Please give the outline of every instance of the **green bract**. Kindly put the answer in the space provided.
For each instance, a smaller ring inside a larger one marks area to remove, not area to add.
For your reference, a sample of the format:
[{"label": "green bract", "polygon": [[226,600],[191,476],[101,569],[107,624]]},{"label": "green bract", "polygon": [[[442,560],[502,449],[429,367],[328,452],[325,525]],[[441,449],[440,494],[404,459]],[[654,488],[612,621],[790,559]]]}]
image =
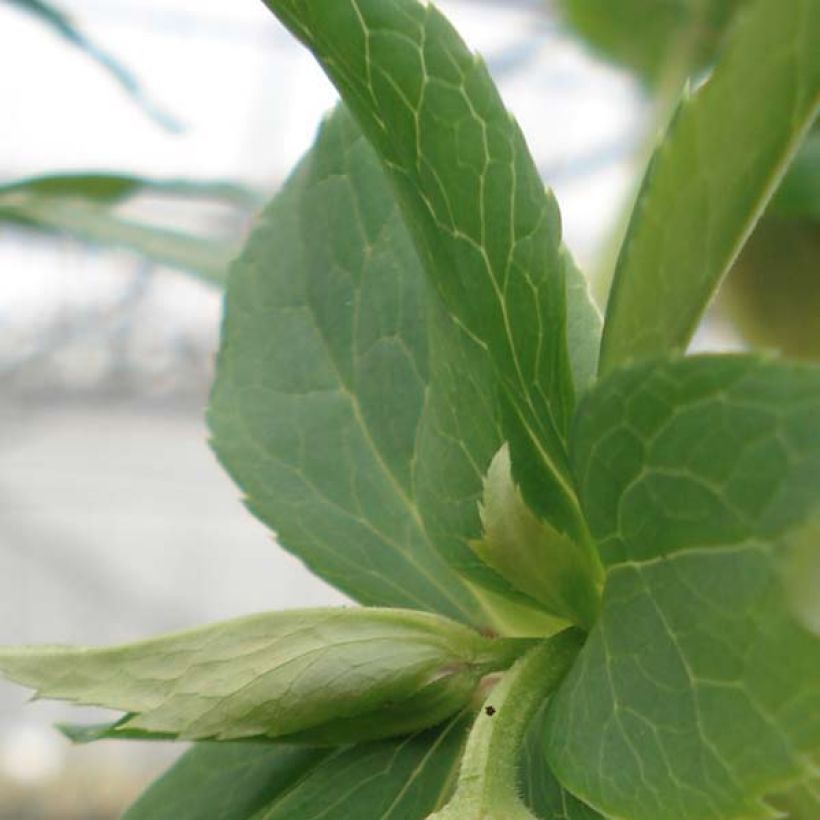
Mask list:
[{"label": "green bract", "polygon": [[[557,205],[540,180],[521,133],[499,98],[486,69],[433,5],[410,0],[265,0],[272,11],[314,54],[343,97],[305,158],[262,215],[228,276],[224,328],[209,416],[215,451],[244,493],[249,508],[312,570],[362,604],[362,608],[263,614],[113,649],[0,649],[0,670],[44,695],[109,706],[127,714],[110,726],[63,729],[76,742],[116,737],[202,740],[130,809],[129,820],[443,819],[742,818],[770,816],[775,806],[803,819],[820,816],[820,646],[816,580],[820,564],[820,368],[760,355],[682,355],[693,329],[816,116],[820,78],[820,1],[749,0],[711,76],[685,98],[646,176],[625,240],[604,324],[562,239]],[[98,210],[131,190],[132,181],[75,179],[0,189],[0,215],[49,227],[83,215],[62,207],[78,186],[90,184]],[[774,208],[809,208],[793,173]],[[655,51],[630,59],[654,83]],[[715,54],[708,37],[698,54]]]}]

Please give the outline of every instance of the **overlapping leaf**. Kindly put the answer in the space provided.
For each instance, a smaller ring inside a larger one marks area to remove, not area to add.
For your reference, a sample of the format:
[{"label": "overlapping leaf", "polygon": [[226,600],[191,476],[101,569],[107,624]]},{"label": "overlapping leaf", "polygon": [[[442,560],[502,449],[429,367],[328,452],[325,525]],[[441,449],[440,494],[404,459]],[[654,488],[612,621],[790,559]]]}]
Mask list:
[{"label": "overlapping leaf", "polygon": [[741,19],[713,75],[691,97],[684,100],[647,172],[621,252],[609,301],[600,365],[605,371],[625,360],[685,348],[707,303],[734,260],[814,118],[820,96],[820,5],[814,0],[756,0]]},{"label": "overlapping leaf", "polygon": [[[479,560],[467,543],[483,534],[477,508],[484,474],[503,440],[497,397],[497,376],[487,353],[429,294],[418,259],[377,159],[351,118],[341,108],[326,122],[311,153],[263,217],[231,275],[220,359],[209,418],[217,454],[248,496],[249,507],[276,531],[282,544],[305,560],[315,572],[362,602],[424,608],[485,624],[489,617],[440,557],[441,552],[461,573],[507,597],[521,597]],[[598,319],[581,275],[573,266],[568,270],[572,329],[595,331]],[[590,379],[593,342],[572,359],[579,385]]]},{"label": "overlapping leaf", "polygon": [[536,816],[545,820],[598,820],[601,815],[583,803],[561,786],[553,773],[544,753],[544,739],[547,701],[541,708],[528,729],[524,744],[522,745],[519,775],[521,797],[524,802]]},{"label": "overlapping leaf", "polygon": [[454,622],[430,614],[390,609],[321,609],[259,614],[122,646],[96,649],[63,647],[0,648],[0,673],[37,691],[38,695],[115,709],[130,713],[105,736],[135,730],[177,738],[230,740],[263,737],[330,745],[411,733],[436,724],[465,709],[483,674],[508,666],[529,642],[492,640]]},{"label": "overlapping leaf", "polygon": [[347,820],[357,817],[379,820],[418,820],[437,808],[450,794],[470,719],[458,717],[438,728],[399,739],[331,750],[302,749],[258,744],[200,744],[192,749],[127,811],[123,820]]},{"label": "overlapping leaf", "polygon": [[349,117],[340,109],[323,127],[315,147],[261,219],[230,275],[221,353],[209,416],[216,453],[247,495],[250,509],[276,531],[280,543],[306,561],[313,571],[363,603],[428,609],[473,622],[487,622],[478,602],[440,556],[424,529],[413,478],[419,427],[430,377],[425,286],[416,254],[372,150]]},{"label": "overlapping leaf", "polygon": [[519,427],[539,455],[540,472],[521,476],[527,498],[540,497],[559,528],[576,536],[580,514],[569,477],[562,438],[573,406],[572,382],[566,350],[563,266],[560,256],[560,219],[554,200],[545,190],[518,127],[504,107],[483,63],[473,55],[435,6],[411,0],[346,0],[330,3],[319,0],[266,0],[266,4],[312,51],[337,87],[388,171],[427,274],[454,320],[487,352],[512,408],[504,424]]},{"label": "overlapping leaf", "polygon": [[786,576],[791,535],[813,519],[820,495],[820,369],[753,358],[708,356],[646,364],[615,372],[593,391],[581,409],[575,437],[574,458],[584,508],[609,570],[601,618],[550,711],[547,754],[563,784],[606,814],[643,818],[766,816],[762,798],[814,774],[814,757],[820,750],[820,643],[799,617]]}]

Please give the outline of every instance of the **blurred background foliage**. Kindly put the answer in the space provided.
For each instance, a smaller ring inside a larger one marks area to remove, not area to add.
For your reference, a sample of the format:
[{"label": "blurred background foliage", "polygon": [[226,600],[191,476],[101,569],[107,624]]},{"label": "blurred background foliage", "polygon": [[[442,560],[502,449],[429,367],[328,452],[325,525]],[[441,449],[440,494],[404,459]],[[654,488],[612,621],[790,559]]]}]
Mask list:
[{"label": "blurred background foliage", "polygon": [[[107,13],[173,32],[176,62],[172,71],[198,90],[212,120],[229,132],[244,128],[249,134],[229,180],[201,170],[217,167],[218,137],[202,143],[203,161],[165,165],[139,160],[144,134],[114,154],[136,160],[121,169],[77,141],[71,122],[43,112],[49,133],[39,136],[60,148],[60,167],[16,161],[0,137],[0,241],[7,250],[0,284],[25,290],[25,265],[54,266],[54,283],[110,262],[104,277],[86,279],[82,299],[75,294],[57,311],[53,284],[35,290],[36,322],[0,289],[0,415],[3,419],[0,462],[0,575],[4,641],[113,641],[255,609],[339,602],[287,556],[274,555],[266,533],[240,509],[231,486],[204,452],[202,418],[218,331],[218,290],[260,204],[277,188],[333,97],[306,57],[253,0],[239,5],[212,0],[192,10],[185,2],[140,6],[128,0],[109,6],[89,0],[0,0],[0,10],[25,16],[110,80],[135,115],[154,128],[153,140],[177,144],[198,127],[148,71],[154,57],[148,45],[125,56],[85,25]],[[568,241],[603,294],[641,173],[686,83],[700,83],[720,51],[727,31],[748,0],[441,0],[470,43],[480,49],[525,130],[546,183],[556,188]],[[707,348],[753,344],[797,357],[820,359],[820,129],[815,124],[729,276],[696,343]],[[0,692],[0,820],[29,817],[113,817],[169,756],[153,747],[139,761],[119,746],[94,757],[93,746],[68,756],[18,712],[22,698]],[[63,51],[37,69],[65,96],[83,97],[86,90],[62,84]],[[238,83],[230,62],[244,57],[265,93],[255,95]],[[134,401],[162,404],[162,416],[121,415]],[[21,70],[13,92],[25,96],[44,86]],[[236,88],[201,89],[221,66]],[[108,109],[81,107],[106,134]],[[130,519],[112,511],[119,499],[135,509]],[[60,446],[66,450],[65,476],[55,464]],[[65,713],[41,712],[32,720],[44,723]],[[273,64],[263,62],[272,50],[286,55]],[[89,548],[91,527],[106,534]],[[86,401],[76,418],[62,411]],[[6,48],[6,72],[18,70]],[[290,131],[275,116],[287,109]],[[87,775],[106,764],[104,779]],[[87,514],[81,529],[70,516]],[[21,126],[9,120],[6,138]],[[24,445],[40,434],[41,447]]]},{"label": "blurred background foliage", "polygon": [[[85,242],[128,248],[149,260],[185,270],[219,284],[238,244],[238,235],[202,236],[117,216],[118,207],[146,191],[175,199],[182,209],[192,200],[211,199],[247,217],[263,201],[261,195],[241,186],[218,182],[160,181],[109,172],[47,175],[7,182],[0,187],[0,220],[52,234],[67,234]],[[816,274],[818,243],[820,239],[820,129],[813,128],[723,289],[719,303],[749,342],[798,357],[820,358],[820,335],[812,320],[820,314],[820,278]],[[556,0],[540,2],[546,19],[559,23],[599,57],[634,74],[651,103],[647,140],[635,158],[636,180],[685,82],[699,83],[720,51],[727,30],[747,0]],[[32,15],[108,71],[145,114],[172,132],[181,128],[175,117],[152,103],[131,70],[75,26],[66,11],[38,0],[0,0]],[[519,42],[495,65],[508,71],[522,69],[537,42]],[[614,261],[610,258],[597,269],[605,281]],[[506,5],[534,6],[532,2],[514,0]],[[474,0],[476,5],[485,5],[493,0]],[[618,232],[609,247],[617,247]]]}]

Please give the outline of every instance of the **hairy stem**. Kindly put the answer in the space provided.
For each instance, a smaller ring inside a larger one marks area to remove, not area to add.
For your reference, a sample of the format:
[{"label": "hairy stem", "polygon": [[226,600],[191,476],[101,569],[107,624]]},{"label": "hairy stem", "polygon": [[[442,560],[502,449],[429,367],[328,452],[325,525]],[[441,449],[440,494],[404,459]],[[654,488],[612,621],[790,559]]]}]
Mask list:
[{"label": "hairy stem", "polygon": [[532,820],[533,816],[520,799],[517,788],[517,770],[520,748],[529,725],[545,698],[555,690],[569,669],[583,644],[584,632],[572,627],[544,641],[517,660],[489,696],[477,717],[468,739],[454,796],[444,809],[430,816],[430,820]]}]

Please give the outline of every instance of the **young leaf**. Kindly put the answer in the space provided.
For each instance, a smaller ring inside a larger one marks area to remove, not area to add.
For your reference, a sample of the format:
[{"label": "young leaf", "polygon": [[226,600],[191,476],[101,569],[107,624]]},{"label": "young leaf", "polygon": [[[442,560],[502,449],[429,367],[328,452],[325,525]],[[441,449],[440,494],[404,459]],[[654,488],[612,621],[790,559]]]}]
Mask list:
[{"label": "young leaf", "polygon": [[38,695],[132,712],[117,728],[170,734],[181,739],[236,739],[266,737],[321,744],[332,744],[404,734],[434,725],[465,708],[483,674],[506,666],[531,642],[487,639],[465,627],[431,614],[397,610],[347,609],[294,611],[260,614],[127,645],[100,649],[33,647],[0,649],[0,671],[11,679],[36,689]]},{"label": "young leaf", "polygon": [[485,562],[519,589],[527,593],[553,615],[587,628],[591,627],[598,613],[600,576],[597,558],[534,514],[524,502],[513,480],[508,447],[504,446],[498,452],[492,462],[485,480],[483,500],[480,509],[484,530],[482,538],[471,543],[472,547]]},{"label": "young leaf", "polygon": [[536,820],[519,796],[517,770],[521,746],[529,726],[543,702],[558,685],[574,661],[583,643],[583,632],[570,628],[543,641],[518,660],[490,693],[470,732],[464,754],[455,793],[444,809],[428,818],[434,820]]},{"label": "young leaf", "polygon": [[175,180],[155,180],[115,174],[59,174],[18,180],[0,186],[0,223],[9,222],[51,234],[67,234],[90,244],[125,248],[151,260],[191,272],[210,282],[223,283],[229,262],[239,249],[232,241],[211,239],[121,217],[114,212],[114,207],[140,194],[147,193],[185,201],[210,200],[248,211],[259,203],[256,196],[245,189],[228,183]]},{"label": "young leaf", "polygon": [[123,820],[350,820],[354,818],[386,818],[393,820],[417,820],[440,806],[449,796],[470,721],[460,715],[442,726],[404,738],[330,750],[303,749],[269,744],[199,743],[162,777],[125,813]]},{"label": "young leaf", "polygon": [[601,351],[601,369],[607,371],[627,360],[685,348],[708,301],[739,252],[815,116],[820,95],[820,4],[812,0],[756,0],[741,18],[712,76],[680,107],[647,172],[619,258],[608,306]]},{"label": "young leaf", "polygon": [[[492,563],[478,560],[474,546],[484,533],[478,510],[486,474],[494,457],[505,442],[497,378],[487,351],[455,322],[437,300],[429,302],[430,384],[418,434],[414,476],[415,487],[425,525],[437,548],[460,573],[482,587],[532,607],[536,599],[524,594],[526,587],[514,582],[496,565],[494,574],[488,571]],[[594,375],[600,317],[589,297],[585,279],[564,249],[562,255],[566,265],[568,298],[568,339],[578,343],[571,358],[573,380],[580,390],[588,386]],[[541,486],[542,464],[536,457],[528,487]],[[529,619],[537,630],[538,613],[530,608]],[[526,441],[519,455],[519,466],[529,453]],[[552,509],[546,504],[538,510],[548,520]],[[572,540],[558,533],[570,545]],[[533,500],[538,503],[542,496],[537,495]],[[549,634],[551,629],[536,634]]]},{"label": "young leaf", "polygon": [[762,798],[813,776],[820,740],[820,640],[796,619],[786,571],[792,534],[813,518],[820,493],[820,437],[816,434],[820,402],[820,368],[737,356],[707,356],[642,364],[615,372],[592,391],[580,410],[572,449],[578,484],[590,525],[609,570],[600,619],[551,707],[547,732],[547,755],[560,782],[602,813],[637,818],[712,816],[724,818],[769,816]]},{"label": "young leaf", "polygon": [[332,3],[315,0],[266,0],[266,4],[313,52],[350,109],[387,170],[427,274],[455,321],[487,352],[514,411],[505,423],[521,426],[536,447],[542,465],[538,493],[547,485],[552,517],[562,530],[574,532],[579,516],[562,441],[573,406],[573,392],[566,347],[563,266],[560,256],[560,218],[553,197],[545,191],[517,124],[506,111],[483,63],[473,55],[434,5],[411,0],[342,0]]}]

